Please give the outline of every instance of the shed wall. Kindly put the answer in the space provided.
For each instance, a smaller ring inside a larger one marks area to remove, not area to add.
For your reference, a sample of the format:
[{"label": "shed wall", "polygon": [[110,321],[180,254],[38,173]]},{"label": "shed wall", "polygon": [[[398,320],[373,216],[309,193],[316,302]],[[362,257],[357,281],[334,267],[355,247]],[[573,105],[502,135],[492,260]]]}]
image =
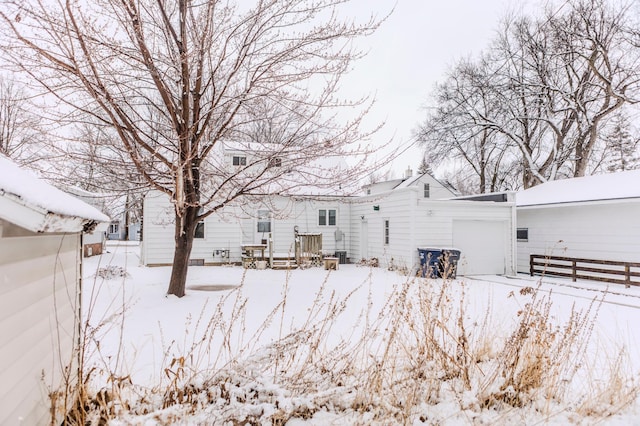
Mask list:
[{"label": "shed wall", "polygon": [[61,383],[61,369],[74,361],[74,349],[77,342],[77,321],[79,310],[79,290],[80,234],[64,235],[36,234],[28,236],[10,237],[0,237],[0,337],[0,358],[4,366],[0,371],[0,424],[15,424],[44,425],[49,424],[48,391],[58,389]]}]

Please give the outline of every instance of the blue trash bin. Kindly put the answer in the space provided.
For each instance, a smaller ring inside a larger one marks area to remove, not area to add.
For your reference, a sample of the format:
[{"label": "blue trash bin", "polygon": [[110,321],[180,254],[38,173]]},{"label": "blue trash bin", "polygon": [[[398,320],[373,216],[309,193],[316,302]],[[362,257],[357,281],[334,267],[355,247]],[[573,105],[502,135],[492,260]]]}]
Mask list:
[{"label": "blue trash bin", "polygon": [[421,276],[427,278],[436,278],[440,277],[440,267],[439,267],[441,260],[442,250],[437,248],[418,248],[419,258],[420,262]]},{"label": "blue trash bin", "polygon": [[441,261],[439,267],[439,276],[443,278],[448,278],[455,279],[457,275],[457,265],[461,255],[461,251],[457,249],[451,248],[442,249],[442,254]]}]

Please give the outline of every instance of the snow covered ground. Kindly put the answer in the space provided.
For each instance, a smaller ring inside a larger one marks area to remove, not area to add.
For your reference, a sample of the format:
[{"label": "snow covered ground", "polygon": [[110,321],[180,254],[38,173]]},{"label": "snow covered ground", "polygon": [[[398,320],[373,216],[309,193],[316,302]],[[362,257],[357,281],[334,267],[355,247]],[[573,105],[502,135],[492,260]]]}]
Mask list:
[{"label": "snow covered ground", "polygon": [[[83,309],[90,325],[89,364],[97,367],[93,374],[96,386],[125,380],[151,393],[163,386],[170,388],[173,381],[189,379],[201,385],[206,381],[201,372],[217,372],[238,367],[238,359],[254,359],[242,365],[242,376],[253,377],[253,388],[268,389],[273,400],[261,404],[259,413],[266,415],[288,404],[298,407],[312,405],[311,398],[288,398],[289,394],[247,366],[259,367],[261,359],[277,360],[278,346],[268,347],[286,336],[293,345],[299,330],[331,325],[321,343],[329,354],[334,347],[354,342],[376,321],[383,323],[378,313],[389,312],[388,299],[407,284],[437,287],[442,281],[409,278],[392,271],[353,265],[340,265],[339,270],[328,272],[318,268],[291,271],[245,270],[239,267],[190,267],[186,297],[166,297],[170,267],[144,268],[139,264],[139,247],[135,244],[110,242],[107,253],[84,260]],[[507,339],[505,333],[517,326],[519,315],[530,301],[530,292],[523,289],[540,287],[540,294],[550,294],[549,319],[563,325],[574,311],[591,309],[595,317],[591,344],[587,350],[589,370],[583,373],[577,385],[592,388],[607,380],[599,371],[621,359],[625,379],[637,384],[640,355],[640,328],[635,325],[640,313],[640,289],[583,281],[573,283],[569,280],[516,277],[483,276],[465,278],[451,283],[446,297],[459,300],[468,332],[485,330],[488,317],[496,339]],[[459,392],[439,392],[437,402],[417,404],[411,415],[397,422],[413,424],[588,424],[592,423],[617,425],[640,424],[640,408],[636,400],[619,413],[603,417],[586,417],[577,409],[580,400],[542,410],[535,405],[511,410],[479,409],[473,396]],[[237,397],[235,406],[210,403],[195,411],[171,407],[144,415],[124,415],[113,424],[211,424],[226,420],[230,410],[248,410]],[[334,400],[305,416],[289,420],[287,424],[352,424],[375,423],[377,418],[328,408],[340,403]],[[345,400],[353,397],[337,388],[335,398]],[[382,348],[387,338],[383,332],[370,338],[379,340]],[[334,373],[326,370],[317,374],[317,380]],[[329,323],[322,319],[329,316],[335,319]],[[594,298],[603,299],[601,304],[593,303]],[[623,348],[625,357],[617,357]]]}]

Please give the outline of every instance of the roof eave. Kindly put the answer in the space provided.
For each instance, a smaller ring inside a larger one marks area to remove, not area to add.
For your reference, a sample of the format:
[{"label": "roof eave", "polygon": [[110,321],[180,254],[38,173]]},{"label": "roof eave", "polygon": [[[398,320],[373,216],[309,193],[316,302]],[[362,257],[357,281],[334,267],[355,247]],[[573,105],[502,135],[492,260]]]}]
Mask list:
[{"label": "roof eave", "polygon": [[2,212],[1,218],[20,227],[36,233],[68,233],[81,232],[88,229],[89,233],[98,223],[94,220],[71,216],[67,216],[47,211],[41,208],[34,206],[25,204],[22,199],[11,194],[5,193],[0,198],[0,212]]},{"label": "roof eave", "polygon": [[519,209],[548,208],[559,207],[567,207],[581,205],[608,204],[623,203],[636,202],[640,201],[640,197],[626,197],[622,198],[601,199],[585,200],[570,201],[558,202],[551,202],[531,204],[522,205],[516,203],[516,207]]}]

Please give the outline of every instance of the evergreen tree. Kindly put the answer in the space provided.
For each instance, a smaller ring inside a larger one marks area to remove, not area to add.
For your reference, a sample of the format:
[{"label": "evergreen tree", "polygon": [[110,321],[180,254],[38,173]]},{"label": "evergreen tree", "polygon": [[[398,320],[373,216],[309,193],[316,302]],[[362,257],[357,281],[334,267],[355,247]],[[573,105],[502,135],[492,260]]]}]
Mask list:
[{"label": "evergreen tree", "polygon": [[418,168],[418,173],[421,174],[425,174],[433,175],[433,171],[431,167],[427,162],[426,157],[423,156],[422,160]]},{"label": "evergreen tree", "polygon": [[608,172],[613,172],[636,169],[640,166],[640,160],[638,154],[638,145],[639,139],[633,136],[631,126],[627,117],[624,113],[620,112],[613,117],[611,129],[604,135],[604,140],[606,144],[606,148],[609,153],[610,158],[606,168]]}]

